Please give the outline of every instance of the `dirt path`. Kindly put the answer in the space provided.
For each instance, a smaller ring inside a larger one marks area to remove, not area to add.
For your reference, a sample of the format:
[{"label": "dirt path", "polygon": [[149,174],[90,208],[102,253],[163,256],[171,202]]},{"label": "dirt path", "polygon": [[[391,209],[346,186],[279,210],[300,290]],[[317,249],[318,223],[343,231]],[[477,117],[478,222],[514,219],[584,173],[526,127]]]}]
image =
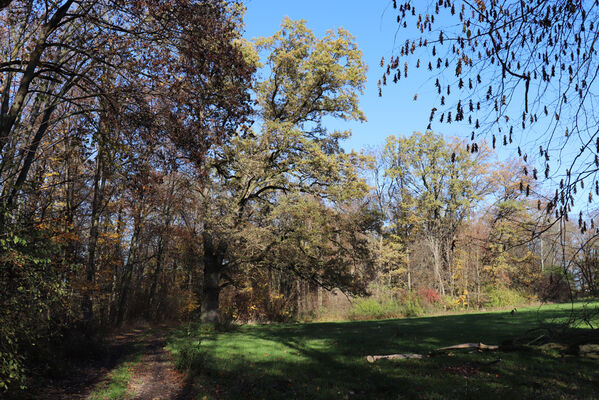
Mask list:
[{"label": "dirt path", "polygon": [[134,366],[132,377],[129,382],[130,395],[125,400],[188,400],[193,398],[189,386],[185,385],[184,375],[174,368],[172,355],[165,349],[166,340],[165,335],[166,329],[162,328],[152,332],[146,328],[135,328],[108,338],[108,348],[105,356],[100,360],[92,360],[73,365],[71,373],[66,378],[53,381],[34,390],[23,398],[27,400],[31,399],[48,400],[88,400],[95,388],[110,381],[110,373],[116,368],[130,355],[133,347],[140,344],[144,345],[142,361]]},{"label": "dirt path", "polygon": [[133,400],[181,400],[192,399],[189,391],[185,384],[183,374],[174,369],[172,356],[165,348],[166,342],[163,334],[159,333],[150,337],[146,341],[146,348],[145,353],[140,364],[135,368],[133,377],[129,383],[129,387],[132,393],[134,393]]}]

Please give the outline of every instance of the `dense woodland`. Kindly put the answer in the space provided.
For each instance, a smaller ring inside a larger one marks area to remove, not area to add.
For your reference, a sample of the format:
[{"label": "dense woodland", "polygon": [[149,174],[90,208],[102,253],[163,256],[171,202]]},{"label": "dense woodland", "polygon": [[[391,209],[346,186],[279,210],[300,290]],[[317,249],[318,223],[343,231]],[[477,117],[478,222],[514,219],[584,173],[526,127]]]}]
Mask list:
[{"label": "dense woodland", "polygon": [[366,65],[351,33],[339,28],[317,38],[305,21],[283,20],[279,32],[251,43],[242,38],[244,7],[236,2],[200,0],[121,1],[94,0],[32,1],[0,0],[0,390],[23,384],[33,364],[40,371],[72,330],[90,332],[137,320],[280,321],[317,317],[345,302],[364,298],[406,305],[406,314],[435,309],[458,309],[515,305],[518,301],[555,300],[598,294],[599,248],[594,229],[580,229],[579,216],[558,218],[546,208],[554,190],[536,178],[521,157],[501,161],[494,151],[495,137],[477,141],[475,150],[462,138],[448,138],[427,129],[404,136],[389,136],[383,146],[358,153],[344,151],[342,143],[352,132],[327,129],[331,119],[366,121],[357,101],[366,83]]}]

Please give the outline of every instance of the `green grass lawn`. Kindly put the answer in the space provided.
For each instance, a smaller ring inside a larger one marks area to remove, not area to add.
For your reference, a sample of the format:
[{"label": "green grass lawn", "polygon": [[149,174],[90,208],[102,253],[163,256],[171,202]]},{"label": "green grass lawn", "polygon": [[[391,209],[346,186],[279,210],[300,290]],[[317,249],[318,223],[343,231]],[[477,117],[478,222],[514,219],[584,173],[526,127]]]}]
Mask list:
[{"label": "green grass lawn", "polygon": [[[200,399],[328,399],[471,398],[475,399],[504,398],[517,399],[526,398],[545,399],[568,398],[578,399],[599,398],[599,359],[564,354],[565,344],[548,343],[543,346],[520,346],[517,350],[480,353],[456,352],[418,360],[381,360],[369,365],[363,358],[367,355],[402,353],[426,353],[436,348],[466,342],[501,343],[507,339],[521,337],[536,338],[544,331],[535,329],[564,321],[570,314],[571,304],[520,309],[515,312],[472,313],[455,315],[376,321],[263,325],[247,325],[230,332],[216,332],[205,327],[185,327],[171,333],[168,347],[176,354],[191,350],[195,358],[190,375],[192,384]],[[592,332],[580,326],[571,333]],[[591,336],[584,343],[594,342]]]}]

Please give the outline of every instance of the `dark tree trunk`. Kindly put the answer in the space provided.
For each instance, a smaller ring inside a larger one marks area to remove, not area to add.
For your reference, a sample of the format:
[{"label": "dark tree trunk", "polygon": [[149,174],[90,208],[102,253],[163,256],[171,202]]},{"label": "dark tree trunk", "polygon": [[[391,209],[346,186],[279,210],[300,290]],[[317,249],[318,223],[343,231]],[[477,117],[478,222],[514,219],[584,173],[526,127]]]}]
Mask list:
[{"label": "dark tree trunk", "polygon": [[159,243],[156,258],[156,265],[152,277],[151,286],[147,297],[146,312],[147,319],[151,319],[153,315],[155,302],[155,295],[159,277],[162,270],[163,261],[164,246],[162,236],[159,240]]},{"label": "dark tree trunk", "polygon": [[172,220],[170,213],[170,207],[167,210],[167,216],[163,223],[164,231],[160,233],[160,234],[156,256],[156,265],[152,275],[151,286],[147,298],[147,317],[151,319],[158,309],[156,306],[156,292],[160,275],[164,266],[165,256],[165,249],[168,244],[168,237],[166,236]]},{"label": "dark tree trunk", "polygon": [[122,262],[115,262],[113,268],[112,283],[110,299],[109,312],[108,321],[115,322],[117,319],[118,308],[117,307],[117,303],[119,292],[119,286],[123,256],[120,250],[124,247],[122,241],[125,222],[124,221],[124,215],[123,206],[121,203],[117,216],[117,224],[116,233],[119,240],[117,246],[113,251],[116,258]]},{"label": "dark tree trunk", "polygon": [[83,317],[84,323],[89,324],[93,319],[93,298],[91,294],[91,289],[95,282],[96,267],[95,263],[96,259],[96,251],[99,234],[99,229],[100,210],[103,199],[103,195],[105,183],[105,178],[103,174],[102,153],[100,149],[96,162],[96,171],[94,177],[94,191],[92,205],[90,227],[90,235],[88,245],[88,256],[86,268],[86,280],[87,286],[83,304]]},{"label": "dark tree trunk", "polygon": [[209,234],[203,234],[204,244],[204,253],[203,257],[204,267],[203,293],[201,307],[201,321],[213,323],[220,321],[219,299],[220,289],[220,283],[222,271],[222,263],[220,258]]},{"label": "dark tree trunk", "polygon": [[137,214],[134,219],[134,230],[129,247],[129,252],[122,276],[120,296],[118,306],[116,318],[116,325],[121,325],[124,320],[125,314],[131,283],[133,272],[133,268],[136,261],[138,242],[141,231],[141,206],[137,209]]}]

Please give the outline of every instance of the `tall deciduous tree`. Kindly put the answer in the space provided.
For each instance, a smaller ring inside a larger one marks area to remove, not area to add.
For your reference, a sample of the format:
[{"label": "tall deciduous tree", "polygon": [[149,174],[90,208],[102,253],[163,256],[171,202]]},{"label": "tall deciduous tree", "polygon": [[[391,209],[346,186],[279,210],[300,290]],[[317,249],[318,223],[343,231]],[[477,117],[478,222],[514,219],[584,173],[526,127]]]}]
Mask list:
[{"label": "tall deciduous tree", "polygon": [[398,235],[413,230],[418,230],[429,248],[433,259],[433,271],[439,291],[444,295],[446,291],[446,275],[451,276],[452,263],[458,230],[462,223],[487,190],[484,178],[488,153],[481,151],[474,154],[467,151],[461,142],[446,143],[442,136],[429,133],[415,133],[409,137],[388,137],[383,157],[387,164],[386,173],[392,182],[391,200],[396,211],[396,219],[391,222],[396,226]]},{"label": "tall deciduous tree", "polygon": [[[361,59],[361,53],[350,34],[344,30],[330,31],[320,40],[306,27],[305,22],[285,19],[279,32],[269,38],[259,39],[256,44],[259,51],[268,53],[264,72],[268,77],[256,85],[260,131],[236,138],[230,145],[217,152],[213,162],[214,171],[210,186],[206,185],[202,190],[206,206],[202,214],[203,223],[202,230],[204,277],[202,315],[205,320],[214,321],[219,317],[218,301],[220,290],[227,281],[232,282],[234,269],[249,262],[258,262],[269,256],[276,246],[288,239],[295,227],[280,228],[285,220],[273,220],[273,210],[283,206],[291,198],[301,199],[301,193],[320,199],[325,208],[363,194],[367,186],[358,178],[356,167],[362,158],[355,154],[344,154],[338,141],[349,136],[350,132],[329,132],[322,120],[328,116],[346,119],[365,120],[364,116],[358,107],[358,94],[364,86],[366,67]],[[260,243],[255,243],[252,237],[261,237]],[[280,260],[281,265],[291,265]]]}]

